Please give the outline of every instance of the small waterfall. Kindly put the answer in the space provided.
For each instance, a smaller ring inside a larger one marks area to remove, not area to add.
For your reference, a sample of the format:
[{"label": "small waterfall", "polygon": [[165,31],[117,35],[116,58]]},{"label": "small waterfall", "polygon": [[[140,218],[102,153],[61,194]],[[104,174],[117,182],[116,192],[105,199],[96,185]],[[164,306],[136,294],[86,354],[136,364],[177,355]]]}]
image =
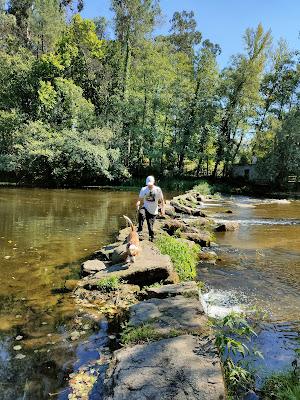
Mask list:
[{"label": "small waterfall", "polygon": [[232,312],[241,312],[245,311],[246,305],[246,296],[237,291],[231,290],[227,291],[214,289],[209,289],[209,291],[200,295],[200,301],[203,307],[205,313],[209,316],[215,318],[222,318]]}]

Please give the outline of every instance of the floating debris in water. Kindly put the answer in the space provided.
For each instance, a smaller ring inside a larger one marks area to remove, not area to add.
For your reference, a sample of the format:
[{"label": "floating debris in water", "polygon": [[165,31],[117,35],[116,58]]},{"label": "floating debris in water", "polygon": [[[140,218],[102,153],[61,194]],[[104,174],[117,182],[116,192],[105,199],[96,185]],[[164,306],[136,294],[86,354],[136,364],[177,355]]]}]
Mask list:
[{"label": "floating debris in water", "polygon": [[16,351],[18,351],[22,349],[22,346],[21,345],[17,345],[12,348]]},{"label": "floating debris in water", "polygon": [[8,256],[4,256],[4,259],[10,259],[12,257],[10,256],[6,255]]},{"label": "floating debris in water", "polygon": [[17,335],[19,336],[16,336],[15,340],[19,341],[23,339],[23,336],[21,335]]}]

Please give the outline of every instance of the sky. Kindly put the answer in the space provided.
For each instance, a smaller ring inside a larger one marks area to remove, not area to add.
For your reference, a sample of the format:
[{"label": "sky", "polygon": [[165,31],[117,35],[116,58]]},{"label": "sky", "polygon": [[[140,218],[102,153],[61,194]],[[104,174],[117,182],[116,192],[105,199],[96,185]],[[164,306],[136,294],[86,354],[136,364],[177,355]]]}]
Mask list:
[{"label": "sky", "polygon": [[[255,27],[261,22],[265,29],[271,29],[273,38],[275,43],[281,38],[286,39],[290,48],[295,49],[300,48],[300,41],[299,37],[300,27],[300,0],[183,0],[161,0],[160,3],[164,18],[164,23],[156,29],[156,33],[161,34],[168,33],[169,27],[169,21],[175,11],[190,10],[194,11],[198,26],[198,30],[202,32],[203,39],[210,39],[212,42],[217,43],[221,46],[222,52],[218,60],[221,67],[225,67],[230,60],[230,56],[243,51],[243,43],[242,36],[247,27]],[[93,18],[97,16],[104,16],[108,19],[112,18],[109,0],[85,0],[85,8],[82,14],[84,17]]]}]

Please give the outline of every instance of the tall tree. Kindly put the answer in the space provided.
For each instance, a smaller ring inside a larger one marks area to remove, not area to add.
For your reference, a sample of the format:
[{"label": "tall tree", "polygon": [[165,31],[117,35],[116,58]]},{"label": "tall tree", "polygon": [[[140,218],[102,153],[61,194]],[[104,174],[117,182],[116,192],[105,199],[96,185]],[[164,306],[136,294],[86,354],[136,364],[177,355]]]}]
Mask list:
[{"label": "tall tree", "polygon": [[178,51],[186,53],[188,56],[192,56],[194,51],[195,46],[199,45],[201,41],[202,35],[197,29],[197,23],[194,16],[194,12],[192,11],[189,12],[184,10],[184,11],[174,13],[171,21],[170,36],[170,40]]},{"label": "tall tree", "polygon": [[63,30],[65,27],[65,11],[61,8],[59,0],[35,0],[29,12],[28,23],[28,33],[32,48],[37,57],[38,57],[47,52],[53,51],[55,45],[59,39]]},{"label": "tall tree", "polygon": [[224,165],[223,170],[223,174],[227,174],[230,166],[238,152],[246,133],[249,131],[249,120],[255,117],[257,104],[261,101],[259,90],[266,59],[266,52],[269,47],[271,40],[271,36],[270,31],[264,32],[262,25],[259,24],[256,30],[250,29],[246,30],[244,37],[246,51],[245,55],[241,54],[233,58],[232,65],[223,71],[220,89],[220,95],[223,106],[221,123],[220,124],[216,146],[216,160],[214,168],[213,175],[216,176],[219,164],[223,161]]},{"label": "tall tree", "polygon": [[160,15],[160,8],[158,2],[155,0],[112,0],[112,8],[114,15],[115,34],[117,39],[121,45],[122,58],[121,63],[122,74],[121,81],[121,101],[123,105],[122,132],[122,137],[125,137],[126,143],[124,143],[127,149],[125,155],[127,165],[130,159],[132,142],[131,133],[128,128],[128,124],[125,120],[125,114],[127,113],[128,107],[127,101],[128,101],[127,91],[128,83],[130,76],[130,67],[132,62],[131,58],[135,48],[147,37],[149,38],[152,32],[158,16]]}]

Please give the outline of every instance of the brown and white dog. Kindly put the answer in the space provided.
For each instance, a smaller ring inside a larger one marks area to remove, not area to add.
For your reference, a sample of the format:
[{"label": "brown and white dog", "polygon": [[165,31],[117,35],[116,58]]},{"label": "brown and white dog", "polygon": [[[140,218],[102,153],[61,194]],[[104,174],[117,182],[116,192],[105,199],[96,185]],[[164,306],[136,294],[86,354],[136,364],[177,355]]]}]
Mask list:
[{"label": "brown and white dog", "polygon": [[129,234],[126,239],[127,245],[127,257],[126,262],[132,262],[132,264],[135,260],[135,257],[139,255],[140,254],[139,237],[135,227],[134,227],[133,223],[130,218],[124,215],[123,216],[125,219],[129,224],[131,228],[131,230]]}]

